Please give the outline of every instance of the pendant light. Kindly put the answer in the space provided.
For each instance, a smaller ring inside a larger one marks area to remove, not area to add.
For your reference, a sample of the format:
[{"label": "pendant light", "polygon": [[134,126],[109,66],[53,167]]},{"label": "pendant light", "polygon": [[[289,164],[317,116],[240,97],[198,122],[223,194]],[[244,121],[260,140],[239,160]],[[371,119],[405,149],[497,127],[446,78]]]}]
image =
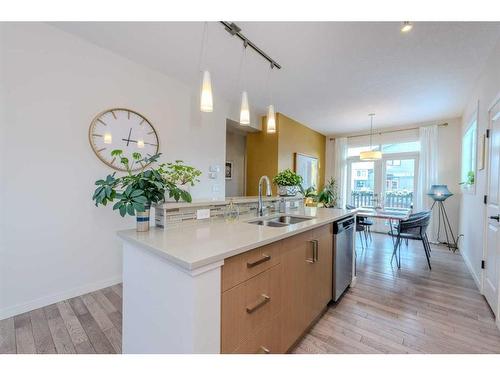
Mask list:
[{"label": "pendant light", "polygon": [[[210,72],[206,69],[203,70],[201,89],[200,102],[200,110],[203,112],[213,112],[213,100],[211,80]],[[205,54],[206,46],[208,39],[208,23],[205,21],[203,35],[201,52],[200,57],[200,71],[202,71],[201,67],[204,62],[205,58]]]},{"label": "pendant light", "polygon": [[240,81],[244,81],[242,87],[243,87],[241,103],[240,112],[240,125],[250,125],[250,115],[247,90],[246,92],[245,88],[245,84],[244,75],[244,67],[246,54],[247,42],[245,41],[243,45],[243,52],[241,61],[240,66]]},{"label": "pendant light", "polygon": [[373,125],[373,117],[375,116],[374,112],[369,114],[371,120],[370,135],[370,148],[368,151],[364,151],[360,152],[360,160],[365,161],[374,161],[382,159],[382,155],[381,151],[373,150],[372,147]]},{"label": "pendant light", "polygon": [[[271,104],[268,106],[266,123],[267,127],[267,132],[268,134],[272,134],[276,133],[276,127],[275,110],[273,104]],[[269,102],[272,103],[272,87],[270,83],[271,75],[274,66],[271,62],[270,68],[268,74],[268,78],[267,83],[269,95],[270,98]]]}]

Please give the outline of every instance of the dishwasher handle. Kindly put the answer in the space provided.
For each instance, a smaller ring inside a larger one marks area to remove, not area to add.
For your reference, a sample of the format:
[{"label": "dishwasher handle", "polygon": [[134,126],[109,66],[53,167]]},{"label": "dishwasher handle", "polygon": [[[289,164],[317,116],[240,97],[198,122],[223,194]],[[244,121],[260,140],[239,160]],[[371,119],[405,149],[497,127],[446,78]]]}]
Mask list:
[{"label": "dishwasher handle", "polygon": [[333,234],[338,234],[350,229],[353,227],[355,222],[354,217],[350,217],[340,220],[333,223]]}]

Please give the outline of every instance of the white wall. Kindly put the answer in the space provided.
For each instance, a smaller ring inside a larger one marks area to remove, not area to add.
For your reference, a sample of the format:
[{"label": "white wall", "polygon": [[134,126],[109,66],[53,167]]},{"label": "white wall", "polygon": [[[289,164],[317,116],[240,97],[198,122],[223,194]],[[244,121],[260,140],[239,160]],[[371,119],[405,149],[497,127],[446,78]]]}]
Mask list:
[{"label": "white wall", "polygon": [[[226,118],[231,112],[227,103],[220,98],[215,98],[215,112],[203,115],[198,109],[198,91],[160,74],[45,24],[35,23],[0,23],[0,105],[1,134],[0,165],[0,319],[12,315],[118,282],[121,278],[121,245],[115,234],[117,230],[134,227],[134,219],[123,219],[109,208],[96,208],[91,200],[95,180],[113,171],[95,157],[89,145],[87,134],[91,119],[102,110],[119,106],[134,109],[150,119],[158,132],[164,160],[182,159],[203,171],[202,182],[191,190],[194,198],[224,198],[224,173],[215,180],[207,180],[208,166],[212,164],[224,165]],[[219,192],[213,192],[213,185],[218,185]]]},{"label": "white wall", "polygon": [[[460,228],[464,236],[460,244],[460,248],[465,260],[469,267],[478,285],[481,286],[481,262],[483,254],[483,237],[485,221],[485,206],[483,203],[483,197],[486,193],[486,169],[476,172],[476,189],[475,193],[464,193],[462,197],[460,221]],[[499,98],[500,92],[500,41],[489,58],[473,90],[468,101],[462,117],[462,135],[466,130],[467,126],[471,117],[477,109],[477,105],[479,100],[478,138],[485,133],[488,126],[488,110],[495,100]]]}]

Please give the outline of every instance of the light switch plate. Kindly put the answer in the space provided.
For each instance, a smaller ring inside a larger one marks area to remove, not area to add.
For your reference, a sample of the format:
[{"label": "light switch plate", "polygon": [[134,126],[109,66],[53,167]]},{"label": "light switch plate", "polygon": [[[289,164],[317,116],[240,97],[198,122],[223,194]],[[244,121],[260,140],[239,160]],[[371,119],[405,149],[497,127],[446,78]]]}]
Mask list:
[{"label": "light switch plate", "polygon": [[196,212],[196,216],[197,220],[210,218],[210,209],[198,209]]}]

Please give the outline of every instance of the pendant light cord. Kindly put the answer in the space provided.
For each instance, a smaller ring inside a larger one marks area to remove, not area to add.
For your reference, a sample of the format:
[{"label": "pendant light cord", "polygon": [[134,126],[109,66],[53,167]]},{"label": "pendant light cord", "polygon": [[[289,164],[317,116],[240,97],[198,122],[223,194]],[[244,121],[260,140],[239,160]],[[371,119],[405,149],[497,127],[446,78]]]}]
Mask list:
[{"label": "pendant light cord", "polygon": [[376,115],[372,113],[370,114],[369,115],[371,119],[370,134],[370,151],[372,151],[372,145],[373,129],[373,116]]},{"label": "pendant light cord", "polygon": [[203,65],[204,61],[205,63],[207,45],[208,43],[208,22],[204,22],[204,26],[203,31],[201,45],[199,63],[199,72],[201,72],[204,70]]},{"label": "pendant light cord", "polygon": [[246,87],[244,78],[242,77],[244,74],[245,63],[246,55],[246,51],[247,45],[245,41],[243,44],[243,48],[241,57],[240,62],[238,80],[238,90],[240,89],[245,92]]},{"label": "pendant light cord", "polygon": [[272,76],[271,76],[274,65],[272,63],[269,68],[266,80],[266,91],[268,94],[269,104],[273,104],[272,100],[273,100],[272,86],[271,81]]}]

